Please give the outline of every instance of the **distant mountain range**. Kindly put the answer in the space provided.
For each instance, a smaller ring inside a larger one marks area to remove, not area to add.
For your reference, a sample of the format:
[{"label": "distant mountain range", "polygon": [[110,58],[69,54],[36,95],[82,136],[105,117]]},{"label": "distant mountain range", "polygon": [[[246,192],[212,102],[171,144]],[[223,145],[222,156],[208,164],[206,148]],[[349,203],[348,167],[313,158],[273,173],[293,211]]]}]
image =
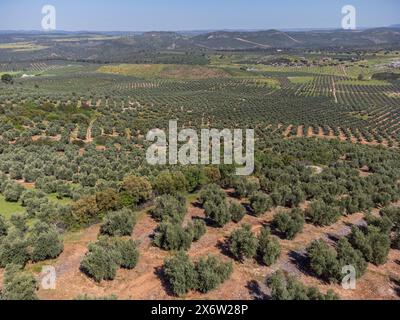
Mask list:
[{"label": "distant mountain range", "polygon": [[223,50],[227,50],[231,49],[238,50],[242,50],[258,48],[262,49],[273,48],[304,48],[327,47],[372,47],[384,45],[400,45],[400,31],[396,28],[376,28],[372,29],[351,31],[347,30],[325,30],[303,31],[285,31],[275,30],[248,32],[230,32],[220,31],[196,36],[190,39],[195,45],[210,49]]},{"label": "distant mountain range", "polygon": [[206,51],[237,51],[260,50],[295,49],[388,49],[393,48],[400,49],[400,24],[391,27],[360,30],[345,30],[339,29],[331,30],[291,31],[276,30],[254,31],[239,31],[181,32],[120,32],[116,31],[106,32],[75,32],[59,31],[46,33],[35,31],[0,31],[0,43],[30,42],[40,46],[40,50],[24,50],[0,49],[0,61],[9,61],[11,54],[13,60],[57,59],[85,60],[102,62],[137,61],[146,62],[148,58],[153,59],[160,56],[160,52],[165,54],[183,51],[201,54]]},{"label": "distant mountain range", "polygon": [[[206,32],[196,31],[174,32],[121,32],[117,31],[103,32],[78,32],[58,31],[46,33],[38,31],[0,31],[1,36],[9,37],[18,34],[19,36],[23,35],[30,37],[49,35],[53,38],[57,36],[63,37],[72,35],[85,38],[91,35],[121,36],[125,45],[136,46],[143,48],[159,50],[196,48],[200,48],[214,50],[236,50],[282,48],[304,48],[327,47],[371,47],[385,45],[393,45],[400,44],[400,24],[385,28],[378,28],[352,31],[339,29],[296,31],[270,30],[262,31],[249,31],[245,30],[241,31],[214,31]],[[125,38],[130,37],[135,39],[135,44]],[[40,37],[44,42],[46,37]],[[114,39],[112,41],[118,41]]]}]

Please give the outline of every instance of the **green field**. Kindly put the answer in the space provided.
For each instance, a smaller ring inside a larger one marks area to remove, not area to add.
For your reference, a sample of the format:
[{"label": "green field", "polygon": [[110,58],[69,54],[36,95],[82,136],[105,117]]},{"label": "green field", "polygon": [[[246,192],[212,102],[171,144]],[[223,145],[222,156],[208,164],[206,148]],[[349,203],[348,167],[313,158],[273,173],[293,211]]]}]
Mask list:
[{"label": "green field", "polygon": [[313,77],[308,77],[304,76],[306,77],[288,77],[288,79],[289,79],[291,83],[298,84],[306,83],[311,81],[315,78]]},{"label": "green field", "polygon": [[24,213],[25,211],[25,209],[18,203],[8,202],[5,200],[3,195],[0,195],[0,214],[6,218],[7,219],[8,219],[12,216],[11,215],[18,213]]},{"label": "green field", "polygon": [[203,79],[225,77],[229,75],[221,70],[207,67],[199,66],[178,65],[158,64],[121,64],[119,65],[111,65],[103,66],[98,69],[98,72],[103,73],[108,73],[128,76],[132,76],[146,78],[159,78],[182,79]]},{"label": "green field", "polygon": [[47,195],[47,198],[52,201],[56,203],[58,203],[62,205],[66,205],[71,203],[72,201],[73,200],[69,198],[65,198],[59,199],[57,198],[57,194],[55,193]]}]

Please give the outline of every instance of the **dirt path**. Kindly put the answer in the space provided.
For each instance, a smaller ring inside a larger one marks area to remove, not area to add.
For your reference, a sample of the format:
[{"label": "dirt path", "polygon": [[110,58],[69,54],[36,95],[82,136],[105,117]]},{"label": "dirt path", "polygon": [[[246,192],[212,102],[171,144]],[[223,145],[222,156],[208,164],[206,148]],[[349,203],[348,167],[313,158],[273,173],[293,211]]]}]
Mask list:
[{"label": "dirt path", "polygon": [[93,142],[92,133],[93,125],[96,120],[97,119],[92,119],[90,122],[88,127],[87,130],[85,142],[88,143],[89,143]]},{"label": "dirt path", "polygon": [[259,46],[263,48],[271,48],[271,46],[270,45],[262,44],[255,42],[247,40],[240,38],[235,38],[235,40],[236,40],[247,43],[252,44]]},{"label": "dirt path", "polygon": [[332,80],[332,93],[336,104],[337,102],[338,104],[338,99],[336,93],[336,87],[335,82],[336,81]]},{"label": "dirt path", "polygon": [[289,136],[290,133],[293,126],[291,125],[289,125],[285,130],[283,133],[284,138],[285,137]]},{"label": "dirt path", "polygon": [[345,66],[341,65],[341,67],[340,67],[345,77],[346,76],[347,77],[348,76]]},{"label": "dirt path", "polygon": [[284,32],[281,31],[279,32],[293,41],[297,43],[302,43],[302,42],[296,39]]}]

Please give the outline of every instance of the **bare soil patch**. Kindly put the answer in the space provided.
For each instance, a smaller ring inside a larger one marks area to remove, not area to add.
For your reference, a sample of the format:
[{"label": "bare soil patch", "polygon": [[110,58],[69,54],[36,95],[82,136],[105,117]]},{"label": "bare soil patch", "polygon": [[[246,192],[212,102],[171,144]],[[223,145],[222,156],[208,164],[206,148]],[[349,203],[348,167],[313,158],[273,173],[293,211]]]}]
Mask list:
[{"label": "bare soil patch", "polygon": [[[278,262],[271,267],[262,266],[252,259],[241,263],[233,261],[234,271],[230,279],[215,290],[205,294],[194,292],[187,294],[183,299],[250,299],[264,297],[269,294],[264,281],[273,271],[281,269],[295,275],[305,284],[316,286],[323,291],[332,288],[344,299],[399,299],[393,279],[400,279],[400,252],[396,250],[391,250],[388,261],[385,265],[377,267],[369,264],[367,273],[358,281],[356,290],[345,290],[339,285],[330,285],[309,274],[305,265],[302,256],[309,243],[316,239],[324,239],[330,243],[334,243],[332,239],[342,237],[349,233],[351,224],[363,224],[363,214],[360,213],[345,217],[334,225],[322,228],[307,224],[302,232],[293,241],[279,239],[282,247],[282,254]],[[39,296],[43,299],[70,299],[84,293],[94,296],[102,296],[114,294],[121,299],[177,299],[168,292],[160,272],[164,259],[172,254],[152,246],[152,236],[157,225],[148,213],[143,212],[135,228],[132,238],[140,241],[140,258],[137,267],[133,270],[119,270],[115,281],[105,281],[97,283],[90,279],[79,271],[80,262],[87,250],[87,244],[97,238],[99,226],[93,226],[65,239],[65,250],[57,260],[55,264],[57,272],[57,289],[47,291],[40,289]],[[197,242],[193,243],[188,252],[192,259],[196,259],[203,255],[214,254],[225,260],[230,261],[229,255],[224,248],[224,244],[228,236],[243,223],[250,224],[256,233],[265,225],[270,224],[277,209],[272,210],[258,218],[247,214],[240,224],[230,223],[223,228],[215,228],[207,225],[207,233]],[[204,219],[204,211],[194,201],[189,207],[184,224],[193,219]]]}]

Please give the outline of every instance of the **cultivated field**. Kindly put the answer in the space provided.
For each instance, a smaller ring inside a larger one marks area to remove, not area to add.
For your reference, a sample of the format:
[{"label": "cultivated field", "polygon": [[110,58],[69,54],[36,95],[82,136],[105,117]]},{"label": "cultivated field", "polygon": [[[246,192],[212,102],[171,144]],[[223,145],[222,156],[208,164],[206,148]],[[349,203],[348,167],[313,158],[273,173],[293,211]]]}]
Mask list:
[{"label": "cultivated field", "polygon": [[[198,50],[178,50],[180,38],[174,39],[174,48],[157,51],[139,36],[114,37],[98,35],[70,37],[55,35],[51,38],[19,42],[3,41],[0,45],[0,244],[0,285],[4,299],[20,298],[17,288],[29,299],[335,299],[400,299],[400,93],[399,70],[392,64],[400,59],[397,48],[366,50],[269,50],[259,47],[257,38],[227,41],[215,49],[215,38],[192,40]],[[255,130],[255,172],[249,177],[237,177],[232,165],[150,166],[146,160],[146,133],[153,128],[167,129],[169,120],[177,120],[179,128],[251,128]],[[118,55],[119,61],[113,61],[106,48],[102,54],[92,49],[108,42],[126,47],[136,42],[144,46],[133,61]],[[57,278],[56,290],[45,290],[40,284],[44,265],[55,266]],[[354,291],[342,288],[342,267],[355,266],[357,281]],[[81,58],[76,51],[80,41],[91,58]],[[10,63],[5,58],[19,51],[26,51]],[[245,48],[231,49],[236,42]],[[160,43],[163,35],[152,34]],[[54,50],[47,56],[47,46]]]}]

